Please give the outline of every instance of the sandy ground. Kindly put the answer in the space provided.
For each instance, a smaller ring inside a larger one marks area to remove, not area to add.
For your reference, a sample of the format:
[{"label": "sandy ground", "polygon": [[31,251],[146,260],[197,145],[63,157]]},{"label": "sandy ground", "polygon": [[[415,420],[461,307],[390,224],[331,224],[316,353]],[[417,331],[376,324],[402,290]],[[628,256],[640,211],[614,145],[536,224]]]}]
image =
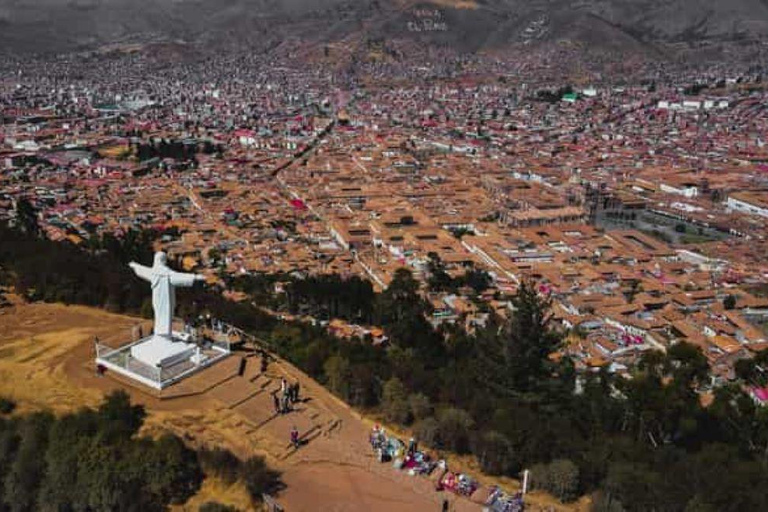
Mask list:
[{"label": "sandy ground", "polygon": [[[84,307],[53,304],[18,304],[0,311],[0,394],[17,400],[19,414],[47,407],[60,413],[98,404],[104,394],[115,389],[126,389],[135,402],[143,404],[149,413],[143,432],[150,435],[165,431],[175,432],[193,446],[226,447],[240,456],[258,454],[266,456],[271,466],[280,471],[287,488],[278,495],[278,501],[287,511],[439,511],[443,499],[450,499],[453,512],[478,511],[482,508],[456,496],[436,492],[428,479],[411,476],[375,461],[367,443],[369,423],[287,362],[271,363],[266,374],[261,374],[258,358],[249,359],[243,377],[236,375],[241,356],[233,356],[159,393],[136,385],[116,375],[96,376],[93,363],[95,337],[108,344],[130,340],[131,329],[142,320]],[[214,500],[247,509],[247,499],[243,489],[236,486],[229,488],[217,481],[206,481],[198,496],[177,510],[193,510],[206,501]],[[281,377],[300,382],[304,400],[291,414],[274,415],[271,392],[279,388]],[[535,509],[577,510],[583,507],[565,508],[544,496],[534,500],[539,506]],[[289,446],[289,430],[295,425],[306,443],[298,451]]]}]

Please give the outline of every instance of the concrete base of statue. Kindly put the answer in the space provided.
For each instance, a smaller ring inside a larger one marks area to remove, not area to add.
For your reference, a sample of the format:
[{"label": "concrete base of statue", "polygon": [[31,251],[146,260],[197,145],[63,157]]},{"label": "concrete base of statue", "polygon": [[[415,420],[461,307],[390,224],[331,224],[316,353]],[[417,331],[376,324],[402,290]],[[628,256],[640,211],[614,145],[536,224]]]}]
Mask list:
[{"label": "concrete base of statue", "polygon": [[[189,342],[190,336],[185,333],[174,332],[171,337],[154,335],[150,337],[138,344],[131,347],[131,356],[137,360],[147,365],[158,368],[166,368],[174,365],[186,360],[190,360],[197,355],[199,350],[196,344]],[[198,364],[200,361],[193,361]]]},{"label": "concrete base of statue", "polygon": [[227,357],[231,352],[228,340],[206,339],[197,344],[189,333],[173,332],[171,336],[163,336],[153,335],[117,348],[112,348],[96,344],[96,364],[105,369],[128,377],[144,385],[161,390]]},{"label": "concrete base of statue", "polygon": [[147,267],[132,261],[129,265],[136,275],[151,285],[154,316],[154,335],[115,349],[95,343],[97,369],[100,375],[107,369],[129,377],[141,383],[156,389],[162,389],[230,355],[228,334],[224,335],[224,340],[206,339],[194,340],[190,333],[172,331],[175,305],[175,287],[191,287],[196,282],[205,280],[204,276],[177,272],[167,267],[167,255],[163,252],[155,253],[153,267]]}]

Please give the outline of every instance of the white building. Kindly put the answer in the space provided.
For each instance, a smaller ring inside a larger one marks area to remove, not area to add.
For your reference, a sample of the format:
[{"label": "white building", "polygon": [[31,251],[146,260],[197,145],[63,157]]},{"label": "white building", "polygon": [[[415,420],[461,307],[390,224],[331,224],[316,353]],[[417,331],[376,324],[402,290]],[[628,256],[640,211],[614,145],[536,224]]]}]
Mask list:
[{"label": "white building", "polygon": [[697,197],[699,193],[698,187],[689,185],[679,186],[674,186],[662,183],[660,186],[661,191],[668,193],[680,195],[689,198]]},{"label": "white building", "polygon": [[768,201],[754,193],[743,192],[745,193],[737,193],[728,197],[726,205],[729,210],[745,213],[752,215],[757,215],[768,219]]},{"label": "white building", "polygon": [[700,101],[688,100],[684,101],[683,102],[683,108],[687,110],[697,110],[701,108],[702,104]]}]

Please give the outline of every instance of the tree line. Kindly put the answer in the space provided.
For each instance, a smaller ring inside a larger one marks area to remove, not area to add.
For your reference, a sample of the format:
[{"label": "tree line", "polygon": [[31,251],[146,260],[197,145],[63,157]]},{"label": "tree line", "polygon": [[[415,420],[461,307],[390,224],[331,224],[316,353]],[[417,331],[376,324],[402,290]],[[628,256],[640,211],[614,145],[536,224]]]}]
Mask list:
[{"label": "tree line", "polygon": [[146,142],[136,142],[131,145],[134,152],[139,161],[144,161],[156,158],[164,159],[168,158],[181,161],[189,161],[196,160],[196,154],[201,153],[208,155],[215,154],[222,155],[223,151],[223,146],[206,140],[201,143],[196,142],[192,143],[175,140],[162,139],[153,139]]},{"label": "tree line", "polygon": [[32,231],[25,231],[0,224],[0,282],[14,286],[17,292],[34,301],[57,302],[95,306],[103,306],[113,311],[124,312],[139,312],[146,297],[146,291],[139,281],[131,278],[131,270],[117,258],[103,254],[100,250],[86,251],[69,242],[57,243],[43,237],[32,235]]},{"label": "tree line", "polygon": [[[384,302],[386,295],[375,293],[372,283],[368,280],[357,276],[343,277],[337,274],[300,276],[282,273],[266,274],[265,273],[232,276],[224,276],[228,288],[244,292],[258,304],[278,311],[307,315],[319,320],[329,320],[335,318],[340,318],[350,322],[371,325],[379,325],[385,321],[384,317],[391,314]],[[464,287],[477,295],[489,288],[491,281],[489,274],[481,269],[467,268],[462,275],[451,277],[448,273],[444,264],[436,254],[431,253],[427,265],[429,273],[428,290],[434,292],[457,293]],[[282,293],[276,293],[277,284],[282,285]]]},{"label": "tree line", "polygon": [[44,412],[9,418],[0,418],[0,510],[11,512],[42,511],[164,511],[170,505],[184,503],[197,492],[205,475],[221,477],[230,484],[241,480],[255,501],[260,501],[262,492],[271,492],[280,487],[279,474],[269,469],[259,456],[242,462],[229,452],[221,450],[196,452],[190,449],[176,436],[167,433],[156,439],[137,435],[147,414],[142,406],[131,404],[128,395],[120,390],[107,396],[99,407],[59,416]]},{"label": "tree line", "polygon": [[382,350],[363,340],[342,341],[328,335],[322,328],[306,324],[277,322],[259,333],[273,348],[353,406],[384,416],[387,421],[410,428],[424,444],[438,450],[474,455],[487,474],[518,476],[523,469],[531,469],[533,485],[547,490],[566,501],[587,493],[593,494],[593,511],[657,511],[762,510],[768,508],[768,497],[763,490],[768,483],[768,411],[760,407],[742,390],[741,383],[763,382],[760,361],[739,364],[740,381],[714,389],[712,403],[704,407],[699,392],[710,384],[707,360],[698,348],[681,342],[664,353],[649,351],[627,377],[611,373],[606,367],[597,372],[578,373],[570,359],[551,357],[563,343],[561,334],[550,325],[550,301],[539,294],[531,283],[524,283],[512,301],[514,312],[508,321],[492,317],[488,324],[471,335],[455,325],[435,329],[424,319],[429,306],[419,293],[419,285],[407,270],[399,270],[389,287],[372,300],[392,345]]},{"label": "tree line", "polygon": [[[17,204],[16,216],[13,222],[0,223],[0,285],[7,285],[29,300],[102,307],[111,311],[150,317],[152,312],[151,297],[143,282],[137,278],[127,264],[131,261],[150,262],[153,258],[153,244],[160,236],[177,234],[172,231],[144,230],[129,230],[118,236],[108,233],[99,236],[94,234],[78,245],[67,240],[55,242],[45,237],[37,223],[37,213],[29,202],[22,199]],[[268,330],[275,320],[259,309],[243,304],[232,304],[215,291],[196,288],[192,290],[179,289],[179,306],[176,313],[184,317],[193,317],[203,313],[210,313],[231,318],[233,324],[260,331]]]}]

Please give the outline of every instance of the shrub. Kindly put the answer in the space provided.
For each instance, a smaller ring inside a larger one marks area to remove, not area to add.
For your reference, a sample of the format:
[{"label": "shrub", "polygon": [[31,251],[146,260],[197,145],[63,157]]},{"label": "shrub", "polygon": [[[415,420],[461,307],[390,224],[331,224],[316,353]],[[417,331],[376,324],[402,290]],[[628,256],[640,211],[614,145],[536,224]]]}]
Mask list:
[{"label": "shrub", "polygon": [[0,414],[6,415],[12,413],[16,407],[16,403],[12,400],[4,397],[0,397]]},{"label": "shrub", "polygon": [[408,402],[413,419],[417,421],[424,419],[432,415],[433,409],[432,405],[428,397],[421,393],[410,394],[408,398]]},{"label": "shrub", "polygon": [[[263,457],[257,456],[252,457],[243,462],[228,450],[216,448],[214,449],[204,449],[198,453],[198,459],[202,468],[207,474],[216,476],[226,483],[231,484],[239,480],[244,484],[253,502],[260,502],[264,493],[270,494],[281,489],[282,485],[280,478],[280,473],[273,470],[268,467]],[[213,502],[210,506],[223,506]],[[222,510],[235,510],[227,508]],[[211,508],[215,511],[219,509]]]},{"label": "shrub", "polygon": [[433,417],[428,417],[416,423],[413,428],[414,434],[419,441],[430,447],[439,447],[439,428],[438,421]]},{"label": "shrub", "polygon": [[142,467],[144,481],[143,491],[149,493],[155,502],[165,504],[180,504],[185,502],[198,491],[203,480],[203,476],[196,453],[185,445],[181,439],[171,434],[166,434],[155,440],[144,438],[140,438],[135,441],[133,452],[125,457],[126,467]]},{"label": "shrub", "polygon": [[474,421],[466,411],[456,408],[449,408],[442,411],[438,414],[438,421],[439,443],[440,447],[462,454],[469,452],[469,443],[471,431],[474,425]]},{"label": "shrub", "polygon": [[400,424],[405,424],[409,423],[410,417],[410,407],[407,398],[406,389],[400,380],[395,377],[393,377],[384,384],[382,399],[382,408],[387,420],[393,422]]},{"label": "shrub", "polygon": [[335,355],[328,358],[325,362],[323,366],[327,386],[333,393],[346,400],[349,394],[349,383],[351,374],[350,363],[345,357]]},{"label": "shrub", "polygon": [[283,485],[280,479],[280,473],[269,468],[266,463],[264,458],[260,456],[254,456],[245,461],[241,467],[241,478],[249,494],[254,501],[260,501],[263,493],[271,494],[281,489]]},{"label": "shrub", "polygon": [[216,502],[206,502],[199,507],[198,512],[238,512],[238,509],[232,506],[226,505]]},{"label": "shrub", "polygon": [[579,472],[577,466],[571,461],[566,459],[554,460],[549,464],[537,464],[531,469],[532,483],[533,487],[547,491],[560,500],[564,502],[571,501],[578,497],[579,477]]},{"label": "shrub", "polygon": [[592,494],[592,503],[590,508],[590,512],[625,512],[625,509],[619,501],[613,498],[608,494],[601,490],[599,490]]},{"label": "shrub", "polygon": [[495,431],[488,431],[480,434],[475,437],[473,441],[472,451],[477,457],[482,470],[489,475],[499,475],[504,474],[510,471],[513,465],[513,448],[506,436]]},{"label": "shrub", "polygon": [[216,448],[211,450],[204,449],[197,453],[202,469],[206,474],[215,476],[227,484],[232,484],[239,478],[241,471],[241,461],[233,454],[227,450]]},{"label": "shrub", "polygon": [[0,510],[126,510],[161,511],[171,505],[185,502],[198,491],[202,479],[197,454],[185,446],[181,439],[171,435],[164,435],[157,439],[135,436],[142,423],[143,409],[134,407],[122,394],[108,396],[98,410],[86,409],[59,417],[44,412],[0,422]]},{"label": "shrub", "polygon": [[717,512],[717,507],[709,504],[704,501],[701,496],[695,495],[686,505],[684,512]]}]

